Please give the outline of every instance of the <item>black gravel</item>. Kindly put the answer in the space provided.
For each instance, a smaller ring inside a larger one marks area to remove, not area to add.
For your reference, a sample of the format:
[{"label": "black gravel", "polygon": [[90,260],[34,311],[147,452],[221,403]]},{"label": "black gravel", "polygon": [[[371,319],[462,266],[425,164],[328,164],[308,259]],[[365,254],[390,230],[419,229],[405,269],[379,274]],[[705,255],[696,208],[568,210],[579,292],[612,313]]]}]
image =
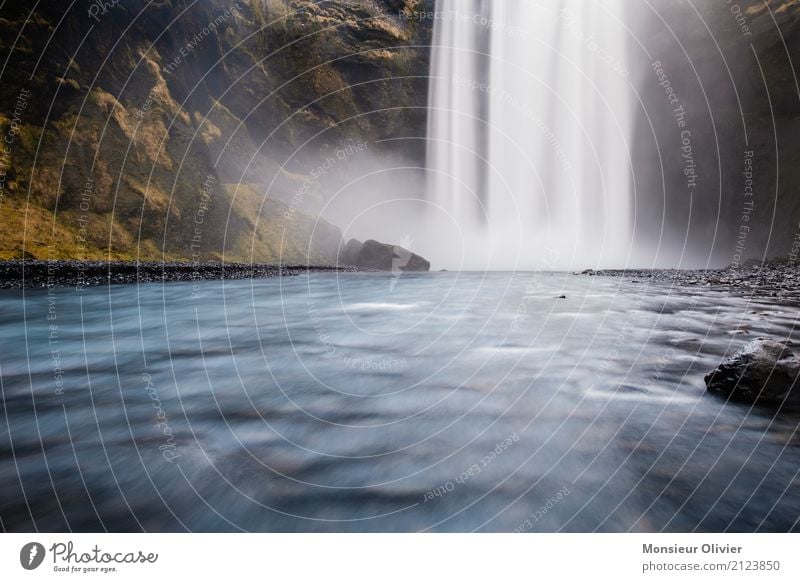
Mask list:
[{"label": "black gravel", "polygon": [[[39,288],[51,286],[82,286],[179,281],[264,278],[280,276],[293,276],[310,272],[354,272],[368,270],[350,266],[285,265],[205,262],[199,263],[171,262],[138,262],[118,261],[106,262],[63,260],[46,261],[38,260],[0,261],[0,288]],[[639,269],[584,270],[580,276],[605,276],[625,278],[635,283],[657,283],[779,297],[800,297],[800,266],[786,261],[707,270]]]},{"label": "black gravel", "polygon": [[607,276],[627,278],[633,283],[659,283],[690,287],[700,287],[708,289],[728,291],[751,295],[782,297],[800,297],[800,266],[793,263],[783,261],[706,270],[645,269],[607,270],[586,270],[579,274],[586,276]]},{"label": "black gravel", "polygon": [[294,276],[308,272],[354,272],[360,270],[355,267],[227,263],[129,262],[125,261],[97,262],[66,260],[42,261],[36,260],[0,261],[0,288],[34,288],[68,286],[93,286],[107,284],[118,284],[233,279],[266,278],[280,276]]}]

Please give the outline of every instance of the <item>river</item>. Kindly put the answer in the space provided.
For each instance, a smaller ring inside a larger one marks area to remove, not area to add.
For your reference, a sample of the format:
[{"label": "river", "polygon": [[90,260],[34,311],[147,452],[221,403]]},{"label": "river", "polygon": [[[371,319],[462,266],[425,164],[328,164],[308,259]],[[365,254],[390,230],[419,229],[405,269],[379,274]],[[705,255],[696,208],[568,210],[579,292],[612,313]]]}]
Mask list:
[{"label": "river", "polygon": [[0,421],[0,516],[5,531],[783,531],[800,529],[800,455],[797,414],[727,403],[706,393],[702,377],[725,356],[757,336],[797,340],[798,304],[614,278],[556,273],[323,273],[272,279],[0,291],[0,371],[3,411]]}]

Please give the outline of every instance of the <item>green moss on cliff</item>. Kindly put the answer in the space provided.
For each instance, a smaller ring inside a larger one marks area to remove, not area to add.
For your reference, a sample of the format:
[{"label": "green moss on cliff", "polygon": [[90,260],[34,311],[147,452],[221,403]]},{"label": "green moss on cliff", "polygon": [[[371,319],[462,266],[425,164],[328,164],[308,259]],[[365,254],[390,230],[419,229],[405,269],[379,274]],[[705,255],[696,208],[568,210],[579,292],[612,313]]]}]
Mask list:
[{"label": "green moss on cliff", "polygon": [[[40,3],[35,9],[15,3],[1,7],[0,49],[10,60],[0,86],[0,130],[5,135],[14,120],[15,139],[5,150],[5,179],[0,190],[0,257],[91,258],[190,259],[199,250],[192,248],[198,210],[204,213],[200,251],[202,258],[228,257],[255,261],[332,262],[341,237],[337,228],[293,208],[290,221],[283,216],[317,155],[354,140],[375,142],[403,127],[412,132],[424,127],[424,114],[405,106],[425,104],[425,82],[412,86],[402,79],[360,87],[364,79],[392,79],[416,67],[423,76],[427,65],[427,52],[403,47],[416,42],[414,29],[399,25],[388,3],[240,0],[231,14],[231,3],[221,1],[152,3],[136,0],[111,7],[98,23],[87,17],[85,4]],[[341,123],[361,112],[379,109],[390,112]],[[322,197],[322,186],[304,194],[307,198]],[[13,119],[21,94],[24,105]]]}]

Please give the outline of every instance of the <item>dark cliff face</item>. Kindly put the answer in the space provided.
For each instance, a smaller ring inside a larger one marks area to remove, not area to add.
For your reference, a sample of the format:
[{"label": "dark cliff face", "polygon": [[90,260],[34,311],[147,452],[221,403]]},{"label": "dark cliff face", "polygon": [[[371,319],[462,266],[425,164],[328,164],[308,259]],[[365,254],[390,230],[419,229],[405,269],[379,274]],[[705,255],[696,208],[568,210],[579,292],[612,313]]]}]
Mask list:
[{"label": "dark cliff face", "polygon": [[661,263],[688,266],[740,264],[749,258],[792,258],[800,217],[800,96],[796,72],[800,59],[800,5],[794,2],[700,2],[660,0],[646,4],[632,5],[631,16],[637,38],[630,42],[631,53],[638,66],[636,84],[641,100],[632,147],[636,194],[636,229],[640,244],[662,245]]},{"label": "dark cliff face", "polygon": [[309,213],[325,196],[326,182],[311,174],[324,160],[335,159],[343,172],[368,145],[371,155],[392,154],[422,161],[421,140],[380,140],[425,135],[429,28],[399,14],[424,4],[417,0],[314,2],[302,0],[127,1],[123,2],[41,2],[33,13],[28,3],[6,2],[0,10],[0,48],[4,64],[0,85],[0,127],[3,137],[0,218],[3,223],[0,258],[27,256],[94,258],[225,258],[229,260],[334,262],[341,239],[339,229]]}]

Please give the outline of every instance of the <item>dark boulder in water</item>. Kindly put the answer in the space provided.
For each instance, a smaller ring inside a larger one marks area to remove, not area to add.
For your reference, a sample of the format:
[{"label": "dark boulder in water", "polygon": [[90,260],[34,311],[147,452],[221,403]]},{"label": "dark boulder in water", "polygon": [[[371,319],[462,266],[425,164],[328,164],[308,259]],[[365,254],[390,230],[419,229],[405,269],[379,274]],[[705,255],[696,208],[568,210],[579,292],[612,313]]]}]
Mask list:
[{"label": "dark boulder in water", "polygon": [[705,376],[705,383],[709,392],[720,394],[734,401],[761,404],[767,404],[800,403],[800,387],[795,387],[800,370],[800,361],[784,343],[764,338],[759,338],[747,344],[732,356],[724,360],[716,369]]},{"label": "dark boulder in water", "polygon": [[353,266],[363,269],[370,269],[382,271],[401,272],[430,271],[430,263],[420,256],[400,246],[387,244],[372,240],[362,243],[352,238],[345,246],[340,254],[340,264]]}]

